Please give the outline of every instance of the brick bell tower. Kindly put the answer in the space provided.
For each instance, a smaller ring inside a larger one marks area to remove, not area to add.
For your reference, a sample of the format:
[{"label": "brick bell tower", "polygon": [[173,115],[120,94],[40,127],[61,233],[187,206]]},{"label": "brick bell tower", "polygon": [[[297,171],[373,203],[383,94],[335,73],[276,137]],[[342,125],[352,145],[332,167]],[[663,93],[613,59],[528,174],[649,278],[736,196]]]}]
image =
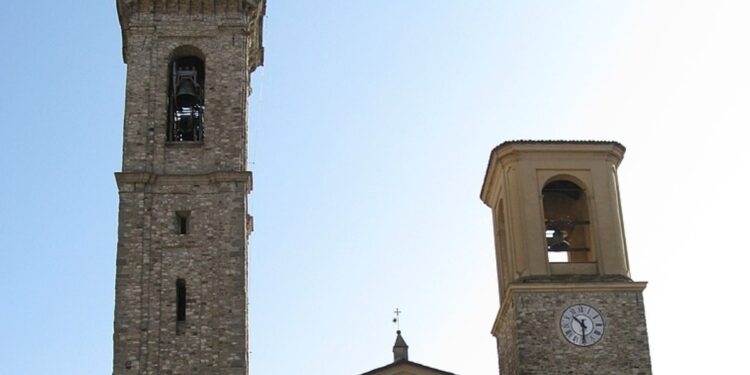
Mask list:
[{"label": "brick bell tower", "polygon": [[120,200],[116,276],[113,375],[172,374],[248,375],[248,237],[252,229],[252,219],[248,214],[248,195],[252,186],[251,174],[247,170],[247,99],[250,93],[250,73],[263,62],[262,25],[265,8],[265,0],[117,0],[127,74],[122,171],[116,174]]},{"label": "brick bell tower", "polygon": [[617,170],[626,149],[616,142],[517,141],[503,143],[492,150],[481,194],[482,200],[492,209],[500,300],[500,308],[491,333],[496,337],[501,374],[651,374],[651,367],[642,292],[647,283],[631,281],[620,202]]}]

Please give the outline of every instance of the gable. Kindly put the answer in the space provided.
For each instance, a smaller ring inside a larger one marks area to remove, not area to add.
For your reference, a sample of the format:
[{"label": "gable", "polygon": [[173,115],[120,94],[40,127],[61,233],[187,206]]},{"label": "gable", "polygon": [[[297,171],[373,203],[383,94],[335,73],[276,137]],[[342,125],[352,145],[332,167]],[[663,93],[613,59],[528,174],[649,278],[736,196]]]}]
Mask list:
[{"label": "gable", "polygon": [[363,375],[455,375],[455,374],[426,366],[414,362],[403,360],[388,365],[362,374]]}]

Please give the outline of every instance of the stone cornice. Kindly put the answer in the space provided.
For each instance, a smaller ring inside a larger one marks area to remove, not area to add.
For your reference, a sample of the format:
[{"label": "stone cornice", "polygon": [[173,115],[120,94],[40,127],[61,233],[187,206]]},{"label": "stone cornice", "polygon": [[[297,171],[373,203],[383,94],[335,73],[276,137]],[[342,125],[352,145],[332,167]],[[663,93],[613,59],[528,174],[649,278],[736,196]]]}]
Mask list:
[{"label": "stone cornice", "polygon": [[212,23],[220,27],[230,26],[244,28],[250,43],[250,50],[248,54],[248,66],[250,72],[254,71],[257,67],[263,65],[264,54],[263,41],[263,20],[266,9],[266,0],[189,0],[185,1],[171,0],[117,0],[117,10],[122,33],[123,60],[127,63],[128,34],[131,27],[154,27],[161,23],[187,22],[196,23],[198,18],[205,19],[213,19]]},{"label": "stone cornice", "polygon": [[496,316],[492,329],[492,334],[495,335],[499,330],[500,319],[505,313],[512,303],[512,295],[515,293],[578,293],[585,292],[589,293],[612,292],[641,292],[647,287],[647,282],[589,282],[585,283],[543,283],[521,284],[513,284],[509,285],[502,299],[501,306]]},{"label": "stone cornice", "polygon": [[145,186],[157,184],[162,185],[212,184],[229,182],[246,183],[248,192],[252,190],[252,172],[246,172],[218,171],[205,174],[158,175],[157,174],[141,172],[119,172],[115,173],[118,188],[121,192],[128,191],[136,191],[145,188]]},{"label": "stone cornice", "polygon": [[121,24],[126,25],[124,21],[128,20],[130,16],[136,13],[142,13],[165,14],[175,11],[180,14],[196,15],[197,14],[215,15],[221,12],[227,13],[234,12],[243,12],[248,15],[261,9],[261,17],[265,12],[265,0],[190,0],[186,1],[170,0],[117,0],[117,9]]},{"label": "stone cornice", "polygon": [[144,185],[152,183],[152,179],[154,175],[150,173],[136,172],[116,172],[115,176],[118,186],[121,190],[124,185]]}]

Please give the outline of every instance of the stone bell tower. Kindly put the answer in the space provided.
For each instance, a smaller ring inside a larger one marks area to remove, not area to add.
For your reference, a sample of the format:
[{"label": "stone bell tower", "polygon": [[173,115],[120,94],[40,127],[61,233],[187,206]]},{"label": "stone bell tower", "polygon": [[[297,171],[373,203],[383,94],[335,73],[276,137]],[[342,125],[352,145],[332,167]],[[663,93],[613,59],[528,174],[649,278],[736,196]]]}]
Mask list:
[{"label": "stone bell tower", "polygon": [[250,73],[263,62],[262,25],[265,8],[265,0],[117,0],[127,74],[122,171],[116,174],[120,200],[117,256],[113,375],[180,374],[248,375],[248,237],[252,229],[252,219],[248,214],[247,198],[252,186],[251,174],[247,170],[247,99],[250,92]]},{"label": "stone bell tower", "polygon": [[481,194],[482,200],[492,209],[500,300],[500,308],[491,333],[496,337],[501,374],[651,374],[651,367],[642,292],[647,283],[631,281],[620,203],[617,170],[625,151],[624,146],[614,142],[517,141],[503,143],[492,150]]}]

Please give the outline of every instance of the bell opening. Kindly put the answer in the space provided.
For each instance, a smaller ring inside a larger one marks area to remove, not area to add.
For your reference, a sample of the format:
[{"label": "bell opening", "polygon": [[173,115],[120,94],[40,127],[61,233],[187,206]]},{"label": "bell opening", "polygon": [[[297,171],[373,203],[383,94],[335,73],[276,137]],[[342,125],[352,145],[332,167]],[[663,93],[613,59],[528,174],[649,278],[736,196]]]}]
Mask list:
[{"label": "bell opening", "polygon": [[189,56],[175,59],[170,63],[169,101],[167,132],[167,141],[172,142],[198,142],[203,141],[204,87],[205,68],[202,59],[195,57]]},{"label": "bell opening", "polygon": [[548,183],[542,191],[544,211],[546,247],[549,262],[591,262],[595,261],[594,253],[590,243],[590,223],[588,213],[588,207],[585,192],[575,183],[565,180],[559,180]]}]

